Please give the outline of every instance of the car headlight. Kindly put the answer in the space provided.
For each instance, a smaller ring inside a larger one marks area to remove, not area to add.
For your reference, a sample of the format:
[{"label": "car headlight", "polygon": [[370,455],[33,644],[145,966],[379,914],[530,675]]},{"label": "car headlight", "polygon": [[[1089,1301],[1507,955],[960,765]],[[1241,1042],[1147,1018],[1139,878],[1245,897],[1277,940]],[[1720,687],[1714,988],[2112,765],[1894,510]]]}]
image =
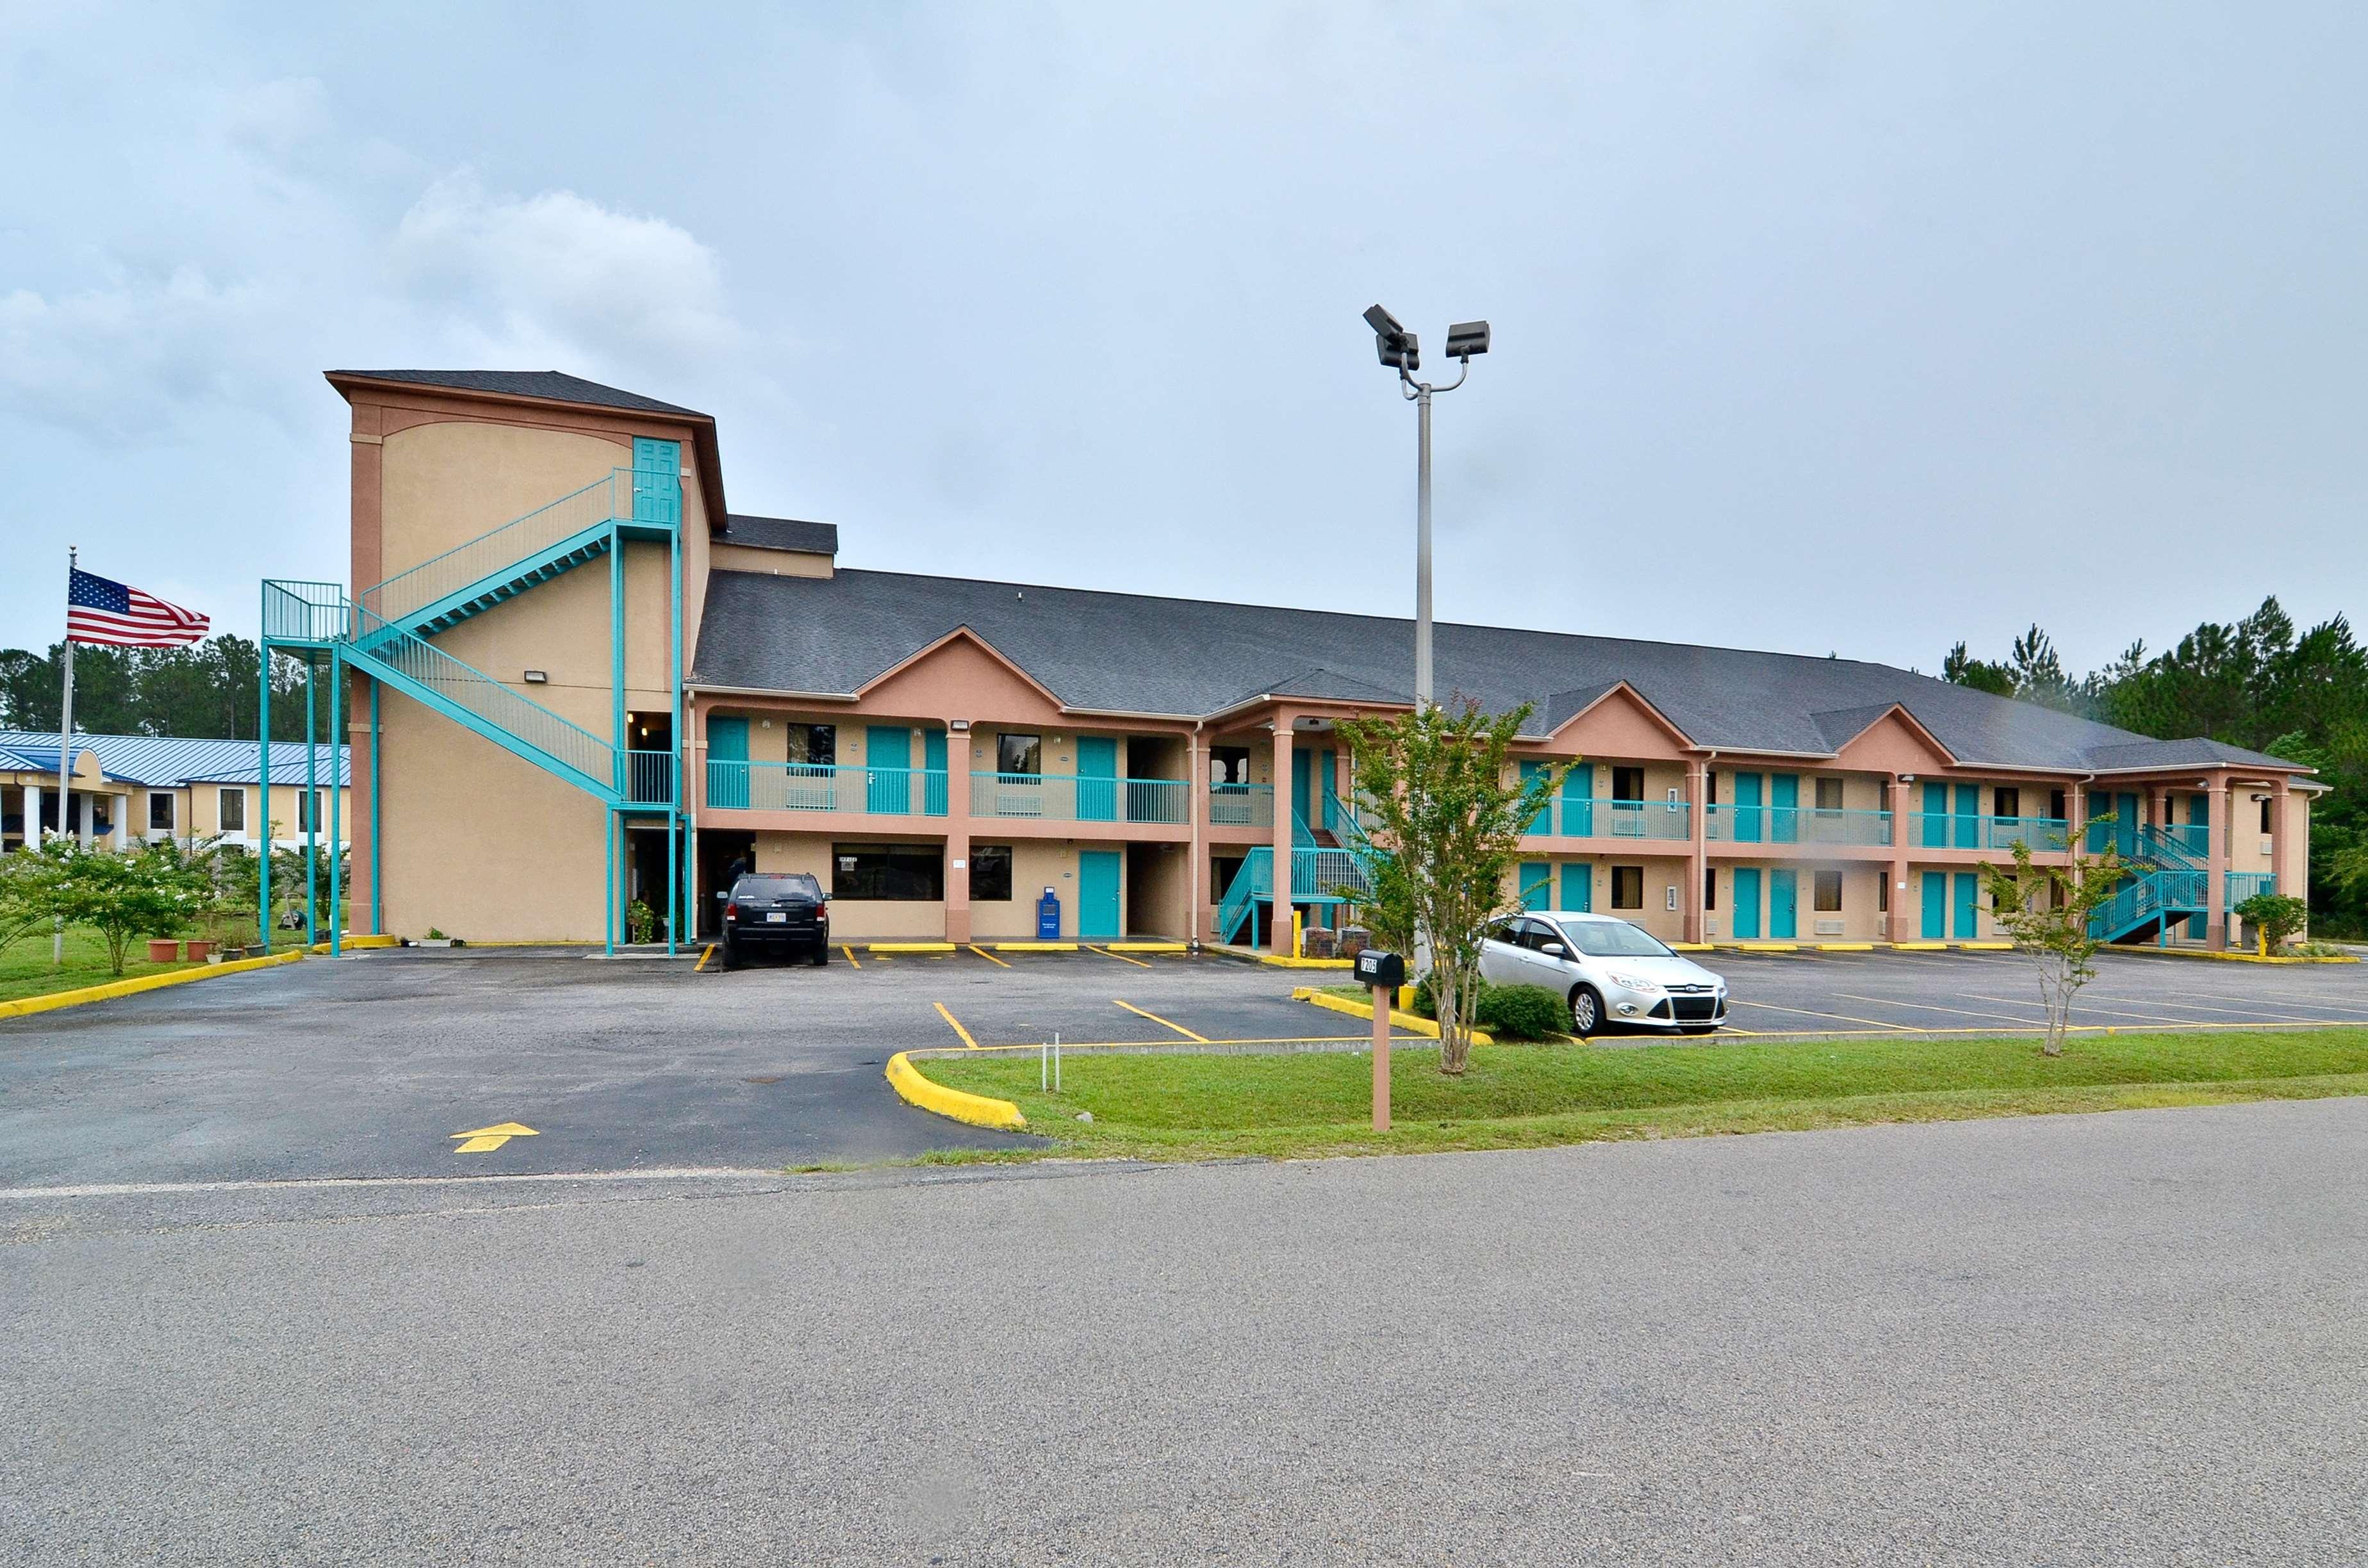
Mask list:
[{"label": "car headlight", "polygon": [[1613,984],[1627,989],[1639,991],[1659,989],[1656,983],[1651,981],[1619,972],[1608,972],[1607,977]]}]

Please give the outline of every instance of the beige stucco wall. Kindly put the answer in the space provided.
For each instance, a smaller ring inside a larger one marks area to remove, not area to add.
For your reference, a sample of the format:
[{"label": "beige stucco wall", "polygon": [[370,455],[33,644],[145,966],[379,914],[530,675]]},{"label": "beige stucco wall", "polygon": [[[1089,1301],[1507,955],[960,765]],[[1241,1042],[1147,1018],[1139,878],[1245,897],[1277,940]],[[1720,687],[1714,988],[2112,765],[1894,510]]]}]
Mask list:
[{"label": "beige stucco wall", "polygon": [[[1710,940],[1736,940],[1734,872],[1737,868],[1760,871],[1759,940],[1864,941],[1886,939],[1886,916],[1880,907],[1886,868],[1879,864],[1774,860],[1744,862],[1713,861],[1711,868],[1716,878],[1716,905],[1705,915]],[[1792,937],[1777,937],[1770,933],[1769,909],[1770,872],[1780,869],[1793,870],[1797,882],[1796,924]],[[1816,874],[1833,869],[1841,872],[1841,909],[1839,914],[1816,910]],[[1840,922],[1840,930],[1819,930],[1818,921]]]},{"label": "beige stucco wall", "polygon": [[[1190,855],[1187,846],[1128,846],[1128,896],[1125,930],[1130,936],[1147,935],[1183,939],[1192,935],[1192,919],[1188,906]],[[1142,899],[1135,899],[1133,891],[1138,874],[1141,879]]]},{"label": "beige stucco wall", "polygon": [[[900,939],[934,939],[943,937],[945,906],[942,901],[863,901],[833,897],[830,902],[832,935],[835,940]],[[835,869],[832,858],[834,838],[824,835],[762,831],[756,835],[756,868],[761,871],[801,871],[814,875],[827,894],[832,890]],[[894,842],[943,843],[939,840],[868,837],[848,842]]]},{"label": "beige stucco wall", "polygon": [[708,547],[707,567],[711,570],[825,579],[834,575],[834,557],[818,552],[777,550],[715,542]]}]

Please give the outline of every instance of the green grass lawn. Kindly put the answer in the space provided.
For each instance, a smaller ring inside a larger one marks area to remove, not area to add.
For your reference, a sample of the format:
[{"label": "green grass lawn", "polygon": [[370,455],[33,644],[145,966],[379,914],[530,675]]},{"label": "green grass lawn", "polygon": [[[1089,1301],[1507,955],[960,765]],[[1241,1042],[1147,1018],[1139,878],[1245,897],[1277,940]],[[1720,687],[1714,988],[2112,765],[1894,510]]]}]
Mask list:
[{"label": "green grass lawn", "polygon": [[[0,952],[0,1003],[177,970],[210,966],[190,963],[152,964],[147,960],[145,939],[135,939],[127,946],[124,971],[120,978],[110,971],[105,942],[94,932],[71,928],[65,933],[63,964],[51,967],[51,936],[39,931]],[[191,935],[239,943],[251,943],[256,936],[251,919],[223,927],[219,933],[210,927],[197,929]],[[302,945],[302,933],[279,933],[272,947],[276,952]]]},{"label": "green grass lawn", "polygon": [[[1371,1059],[1362,1053],[1075,1055],[1064,1061],[1063,1094],[1040,1092],[1034,1054],[919,1058],[924,1074],[950,1086],[1016,1101],[1049,1147],[1019,1153],[1170,1158],[1525,1147],[1610,1139],[1693,1135],[2368,1093],[2368,1028],[2317,1030],[2077,1036],[2062,1059],[2045,1059],[2032,1038],[1598,1048],[1577,1045],[1475,1047],[1461,1080],[1439,1074],[1435,1046],[1393,1048],[1394,1131],[1379,1136],[1370,1129]],[[965,1153],[951,1159],[1015,1157]]]}]

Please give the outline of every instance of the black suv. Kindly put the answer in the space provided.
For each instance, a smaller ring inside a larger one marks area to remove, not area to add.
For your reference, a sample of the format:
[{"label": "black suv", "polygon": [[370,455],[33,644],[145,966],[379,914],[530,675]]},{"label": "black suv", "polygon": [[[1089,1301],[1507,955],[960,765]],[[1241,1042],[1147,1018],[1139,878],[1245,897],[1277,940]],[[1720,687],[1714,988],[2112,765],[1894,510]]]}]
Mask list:
[{"label": "black suv", "polygon": [[814,966],[826,965],[829,942],[828,904],[816,878],[805,873],[744,874],[734,882],[724,907],[722,940],[722,969],[734,970],[751,949],[766,949],[787,954],[803,954]]}]

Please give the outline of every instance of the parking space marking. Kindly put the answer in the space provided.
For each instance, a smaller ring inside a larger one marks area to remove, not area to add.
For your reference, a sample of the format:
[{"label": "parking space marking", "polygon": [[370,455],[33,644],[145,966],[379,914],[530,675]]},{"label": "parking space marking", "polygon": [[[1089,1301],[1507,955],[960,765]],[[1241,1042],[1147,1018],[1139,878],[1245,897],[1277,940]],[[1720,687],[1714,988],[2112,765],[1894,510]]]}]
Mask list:
[{"label": "parking space marking", "polygon": [[[2123,1012],[2075,999],[2074,1007],[2076,1011],[2090,1013],[2102,1017],[2120,1017],[2144,1022],[2192,1027],[2206,1021],[2152,1014]],[[2044,1005],[2017,998],[2004,998],[1977,994],[1964,994],[1971,999],[1990,1001],[2007,1005],[2020,1005],[2040,1007]]]},{"label": "parking space marking", "polygon": [[979,1049],[976,1041],[962,1025],[946,1007],[942,1003],[932,1004],[943,1019],[948,1023],[968,1049],[975,1050]]},{"label": "parking space marking", "polygon": [[531,1137],[539,1135],[535,1130],[513,1121],[448,1136],[463,1140],[453,1151],[455,1154],[485,1153],[499,1149],[514,1137]]},{"label": "parking space marking", "polygon": [[849,964],[854,968],[859,970],[863,967],[860,961],[857,960],[850,946],[842,945],[842,951]]},{"label": "parking space marking", "polygon": [[694,973],[700,972],[704,971],[708,962],[713,956],[715,951],[715,944],[709,944],[702,952],[700,957],[694,968]]},{"label": "parking space marking", "polygon": [[[2317,1021],[2317,1014],[2336,1010],[2323,1006],[2317,1006],[2282,1002],[2260,1001],[2248,1003],[2248,1007],[2260,1009],[2277,1008],[2285,1013]],[[2179,1005],[2207,1010],[2236,1011],[2231,1009],[2209,1006],[2201,1001],[2181,1001]],[[2183,998],[2196,996],[2192,993],[2176,992],[2166,994]],[[2368,1021],[2368,1014],[2355,1014],[2351,1021]],[[2226,1001],[2232,998],[2215,996],[2214,1001]],[[2284,1021],[2281,1018],[2267,1021]]]},{"label": "parking space marking", "polygon": [[974,944],[969,944],[968,950],[997,966],[1008,969],[1012,967],[1008,961],[997,957]]},{"label": "parking space marking", "polygon": [[1886,1021],[1755,1002],[1729,996],[1730,1006],[1739,1005],[1770,1010],[1864,1024],[1881,1028],[1904,1032],[1916,1032],[1912,1026],[1895,1024]]},{"label": "parking space marking", "polygon": [[1212,1043],[1207,1038],[1159,1016],[1121,999],[1113,999],[1116,1005],[1128,1011],[1170,1029],[1189,1040],[1201,1043]]},{"label": "parking space marking", "polygon": [[1148,962],[1109,950],[1102,947],[1087,944],[1087,950],[1138,967],[1152,967]]},{"label": "parking space marking", "polygon": [[2021,1025],[2029,1025],[2032,1020],[2018,1015],[2002,1015],[1985,1010],[1973,1010],[1930,1004],[1916,1003],[1895,998],[1873,996],[1852,994],[1836,993],[1848,999],[1871,1001],[1884,1006],[1920,1010],[1940,1011],[1956,1016],[1999,1019]]}]

